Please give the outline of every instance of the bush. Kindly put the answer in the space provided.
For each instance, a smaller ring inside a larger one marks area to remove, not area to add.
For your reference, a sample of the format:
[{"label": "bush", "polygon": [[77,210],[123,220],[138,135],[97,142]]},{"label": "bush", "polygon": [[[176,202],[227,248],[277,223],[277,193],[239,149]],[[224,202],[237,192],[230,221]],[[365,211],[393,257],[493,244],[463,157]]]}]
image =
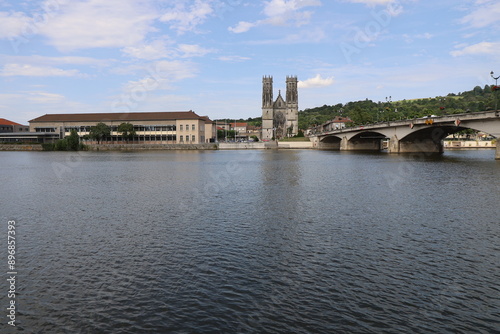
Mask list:
[{"label": "bush", "polygon": [[53,143],[43,143],[42,145],[42,149],[45,151],[54,151],[55,149],[55,144]]},{"label": "bush", "polygon": [[293,136],[296,138],[304,137],[304,132],[301,130],[299,130],[297,134],[298,135]]},{"label": "bush", "polygon": [[65,139],[61,139],[57,141],[54,146],[54,150],[59,151],[64,151],[68,150],[68,141]]}]

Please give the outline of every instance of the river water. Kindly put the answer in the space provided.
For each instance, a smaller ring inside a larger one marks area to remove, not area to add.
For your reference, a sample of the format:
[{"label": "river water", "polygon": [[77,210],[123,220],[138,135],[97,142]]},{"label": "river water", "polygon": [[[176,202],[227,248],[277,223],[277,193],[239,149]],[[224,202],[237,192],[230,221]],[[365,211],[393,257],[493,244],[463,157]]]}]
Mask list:
[{"label": "river water", "polygon": [[494,161],[494,150],[446,151],[443,156],[374,154],[307,150],[249,151],[104,152],[0,152],[0,208],[3,268],[7,268],[7,221],[16,220],[16,328],[7,325],[7,269],[2,270],[1,333],[52,333],[500,333],[500,161]]}]

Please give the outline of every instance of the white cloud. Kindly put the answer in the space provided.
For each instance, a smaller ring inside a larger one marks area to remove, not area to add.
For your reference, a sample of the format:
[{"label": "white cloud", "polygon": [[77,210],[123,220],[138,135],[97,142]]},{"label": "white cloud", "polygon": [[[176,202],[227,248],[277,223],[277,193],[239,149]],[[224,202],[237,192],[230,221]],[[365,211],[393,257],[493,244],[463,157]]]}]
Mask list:
[{"label": "white cloud", "polygon": [[246,42],[247,44],[254,45],[288,45],[293,44],[312,43],[316,43],[320,42],[326,38],[327,34],[320,28],[314,28],[316,29],[305,30],[301,30],[294,34],[290,34],[279,39],[259,40]]},{"label": "white cloud", "polygon": [[459,46],[463,48],[460,50],[450,52],[451,55],[455,57],[467,55],[496,55],[500,54],[500,43],[498,42],[492,43],[494,42],[482,42],[473,45],[467,46],[461,45]]},{"label": "white cloud", "polygon": [[228,30],[234,33],[241,33],[246,32],[252,28],[258,25],[260,23],[254,23],[242,21],[241,21],[234,27],[229,27]]},{"label": "white cloud", "polygon": [[134,71],[140,70],[149,73],[141,79],[128,81],[124,86],[124,91],[129,93],[132,92],[148,92],[163,89],[170,89],[172,88],[171,84],[178,81],[189,78],[194,77],[197,71],[196,67],[191,62],[175,61],[166,61],[158,61],[148,66],[133,67]]},{"label": "white cloud", "polygon": [[[120,96],[116,96],[111,103],[111,108],[115,111],[137,110],[139,108],[145,108],[149,101],[155,97],[156,91],[173,89],[173,83],[194,76],[196,72],[194,65],[190,62],[172,61],[158,61],[150,66],[148,75],[138,80],[131,80],[124,84],[122,88],[123,92]],[[155,108],[160,107],[156,104]]]},{"label": "white cloud", "polygon": [[35,65],[86,65],[90,66],[103,67],[108,66],[115,61],[111,59],[100,59],[89,57],[73,56],[51,57],[37,55],[27,56],[18,56],[0,55],[0,63],[14,63],[19,64],[19,63]]},{"label": "white cloud", "polygon": [[184,3],[178,3],[166,13],[160,17],[160,21],[171,23],[170,27],[175,30],[180,34],[190,31],[194,31],[198,25],[204,23],[207,18],[213,14],[214,10],[209,2],[200,0],[195,0],[189,7]]},{"label": "white cloud", "polygon": [[86,112],[103,112],[108,110],[95,105],[85,104],[80,102],[69,100],[66,96],[56,93],[40,90],[26,90],[24,91],[18,91],[7,94],[0,94],[0,102],[4,107],[3,117],[22,124],[27,124],[29,119],[30,120],[44,114],[63,113],[73,112],[71,113]]},{"label": "white cloud", "polygon": [[181,57],[181,58],[198,57],[203,56],[214,51],[213,49],[207,49],[195,44],[180,44],[174,47],[174,42],[158,40],[148,44],[143,44],[139,46],[133,46],[127,47],[122,50],[127,55],[137,59],[152,60]]},{"label": "white cloud", "polygon": [[316,76],[303,81],[299,81],[298,86],[300,88],[322,87],[330,86],[334,84],[334,82],[335,82],[333,77],[324,78],[319,74],[316,75]]},{"label": "white cloud", "polygon": [[356,3],[360,3],[371,6],[380,5],[388,5],[393,3],[397,1],[395,0],[346,0],[347,2]]},{"label": "white cloud", "polygon": [[181,57],[185,58],[194,57],[200,57],[206,55],[206,54],[214,52],[214,50],[201,47],[202,46],[191,44],[179,44],[178,49],[181,53]]},{"label": "white cloud", "polygon": [[24,33],[24,31],[27,27],[29,19],[24,13],[18,12],[11,13],[5,12],[0,12],[0,38],[13,38],[20,35]]},{"label": "white cloud", "polygon": [[217,58],[219,59],[218,60],[226,62],[230,62],[234,63],[238,62],[242,62],[252,59],[248,57],[238,56],[221,56]]},{"label": "white cloud", "polygon": [[103,1],[99,0],[89,0],[87,1],[74,1],[61,4],[59,10],[44,26],[40,27],[40,33],[46,37],[49,43],[62,51],[70,51],[89,48],[120,47],[135,45],[142,42],[146,34],[154,30],[151,25],[158,16],[155,10],[151,9],[146,1],[114,0]]},{"label": "white cloud", "polygon": [[173,50],[171,50],[171,43],[164,41],[160,40],[156,40],[148,44],[144,44],[137,46],[131,46],[127,47],[122,50],[125,54],[138,59],[153,60],[165,58],[172,56]]},{"label": "white cloud", "polygon": [[176,81],[192,77],[194,77],[197,70],[194,64],[190,62],[176,61],[159,61],[153,65],[154,73],[158,78],[162,78],[166,80],[172,81]]},{"label": "white cloud", "polygon": [[272,0],[265,2],[263,13],[267,18],[253,22],[240,21],[236,26],[227,28],[228,30],[234,33],[241,33],[246,32],[252,28],[263,25],[284,26],[293,26],[298,27],[309,23],[310,20],[313,13],[310,11],[302,11],[304,7],[320,6],[322,1],[316,0]]},{"label": "white cloud", "polygon": [[27,94],[27,99],[32,102],[39,103],[57,103],[61,102],[65,100],[64,96],[59,94],[42,92],[30,92],[28,93]]},{"label": "white cloud", "polygon": [[462,23],[467,24],[474,28],[481,28],[500,23],[500,2],[496,1],[486,0],[488,1],[477,1],[476,3],[478,8],[474,10],[469,14],[462,19]]},{"label": "white cloud", "polygon": [[76,70],[65,70],[53,67],[45,66],[36,66],[24,64],[6,64],[0,72],[0,76],[26,76],[47,77],[51,76],[62,77],[87,77],[83,74]]}]

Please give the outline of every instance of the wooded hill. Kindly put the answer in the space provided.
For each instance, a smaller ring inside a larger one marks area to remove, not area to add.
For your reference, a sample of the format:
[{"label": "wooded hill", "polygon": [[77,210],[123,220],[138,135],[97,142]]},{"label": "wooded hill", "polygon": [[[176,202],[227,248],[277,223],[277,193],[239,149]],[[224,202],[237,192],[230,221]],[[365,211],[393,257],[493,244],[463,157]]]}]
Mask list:
[{"label": "wooded hill", "polygon": [[[440,96],[432,98],[428,98],[394,101],[387,100],[383,102],[376,102],[367,99],[361,101],[349,102],[345,104],[328,105],[324,105],[320,107],[310,108],[299,111],[299,129],[306,129],[314,125],[318,125],[332,119],[336,116],[348,117],[353,121],[353,125],[360,125],[393,120],[418,118],[430,115],[441,115],[483,111],[495,109],[496,98],[500,98],[500,91],[491,91],[494,86],[486,85],[483,87],[477,86],[472,90],[456,94],[452,92],[446,96]],[[246,122],[250,125],[259,126],[262,124],[261,117],[255,118],[241,119],[237,122]]]}]

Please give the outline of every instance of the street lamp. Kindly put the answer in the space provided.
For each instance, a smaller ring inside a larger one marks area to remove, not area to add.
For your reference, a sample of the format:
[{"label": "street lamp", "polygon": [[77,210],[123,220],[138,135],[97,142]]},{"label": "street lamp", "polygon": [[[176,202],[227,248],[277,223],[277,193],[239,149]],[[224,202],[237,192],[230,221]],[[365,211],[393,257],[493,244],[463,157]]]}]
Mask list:
[{"label": "street lamp", "polygon": [[[492,70],[490,74],[495,81],[494,91],[497,91],[499,89],[498,86],[497,81],[500,77],[500,76],[494,76],[494,72]],[[495,93],[495,111],[499,110],[497,108],[498,95],[499,94]]]}]

